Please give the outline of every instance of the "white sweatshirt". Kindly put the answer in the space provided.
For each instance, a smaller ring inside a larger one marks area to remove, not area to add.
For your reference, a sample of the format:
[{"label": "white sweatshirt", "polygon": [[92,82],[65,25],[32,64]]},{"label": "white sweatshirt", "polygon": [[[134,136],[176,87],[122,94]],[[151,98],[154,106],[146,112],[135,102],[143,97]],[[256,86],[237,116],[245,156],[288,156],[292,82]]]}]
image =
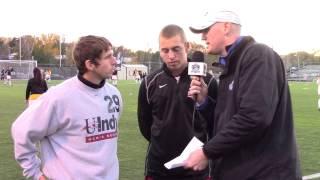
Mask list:
[{"label": "white sweatshirt", "polygon": [[[38,179],[43,174],[50,179],[64,180],[79,179],[87,180],[91,179],[100,180],[114,180],[119,179],[119,167],[117,155],[118,123],[122,109],[122,99],[119,91],[113,86],[107,83],[101,88],[95,89],[88,86],[81,82],[77,77],[74,77],[52,88],[40,97],[36,103],[26,109],[16,120],[12,126],[12,136],[14,141],[15,157],[17,161],[23,169],[23,175],[29,178]],[[37,148],[35,144],[40,141],[40,158],[37,157]]]}]

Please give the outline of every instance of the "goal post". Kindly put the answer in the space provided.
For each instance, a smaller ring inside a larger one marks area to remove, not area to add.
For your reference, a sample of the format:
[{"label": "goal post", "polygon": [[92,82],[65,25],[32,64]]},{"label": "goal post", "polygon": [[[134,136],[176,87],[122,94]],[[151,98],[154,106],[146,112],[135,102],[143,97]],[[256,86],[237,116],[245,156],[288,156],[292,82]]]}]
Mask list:
[{"label": "goal post", "polygon": [[15,79],[28,79],[33,77],[33,71],[34,67],[37,67],[37,61],[35,60],[0,60],[0,70],[9,68],[13,68],[12,78]]}]

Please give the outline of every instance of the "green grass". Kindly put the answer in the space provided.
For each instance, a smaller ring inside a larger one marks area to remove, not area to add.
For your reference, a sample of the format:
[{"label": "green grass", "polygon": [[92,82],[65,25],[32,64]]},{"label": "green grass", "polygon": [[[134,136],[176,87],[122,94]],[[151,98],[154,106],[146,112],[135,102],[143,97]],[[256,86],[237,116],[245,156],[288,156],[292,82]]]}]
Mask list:
[{"label": "green grass", "polygon": [[[143,137],[141,136],[138,128],[136,112],[137,96],[139,85],[132,81],[120,81],[118,87],[120,89],[124,103],[124,109],[119,124],[120,133],[119,134],[118,153],[120,166],[120,179],[122,180],[143,179],[144,161],[147,144]],[[13,152],[13,146],[10,132],[10,128],[12,123],[20,113],[24,110],[25,106],[24,97],[25,95],[26,81],[15,81],[13,87],[4,86],[1,81],[0,88],[0,179],[12,180],[23,179],[21,170],[17,163],[15,162]],[[58,83],[57,81],[53,81],[49,83],[49,87]]]},{"label": "green grass", "polygon": [[[315,83],[291,83],[290,88],[292,96],[294,110],[295,126],[303,174],[307,175],[320,172],[320,143],[319,139],[320,133],[320,113],[317,109],[317,100],[316,87]],[[121,92],[124,102],[124,110],[119,125],[120,133],[118,147],[118,153],[120,164],[120,180],[138,180],[143,179],[145,153],[147,144],[141,135],[138,128],[136,112],[137,96],[139,85],[132,81],[120,81],[118,87]],[[10,132],[10,128],[11,124],[15,119],[25,108],[24,99],[26,81],[15,81],[13,87],[7,87],[0,83],[0,179],[12,180],[23,179],[21,170],[15,161],[13,155],[13,147]],[[55,85],[58,81],[53,81],[48,85]]]},{"label": "green grass", "polygon": [[317,87],[316,83],[303,83],[290,83],[290,89],[292,98],[293,108],[295,123],[296,135],[298,143],[299,150],[303,173],[305,175],[316,173],[320,173],[320,139],[319,141],[320,134],[320,111],[317,110],[317,104],[318,100],[317,91]]}]

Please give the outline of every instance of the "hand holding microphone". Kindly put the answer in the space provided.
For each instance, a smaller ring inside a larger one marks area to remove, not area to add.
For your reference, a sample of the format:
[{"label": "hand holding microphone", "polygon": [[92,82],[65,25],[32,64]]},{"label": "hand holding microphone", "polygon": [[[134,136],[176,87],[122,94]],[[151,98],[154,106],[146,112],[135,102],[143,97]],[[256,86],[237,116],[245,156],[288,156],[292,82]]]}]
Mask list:
[{"label": "hand holding microphone", "polygon": [[202,103],[204,102],[206,98],[208,93],[208,89],[206,84],[202,78],[206,76],[207,66],[205,62],[204,64],[204,54],[200,51],[195,51],[192,56],[191,60],[188,64],[188,75],[190,75],[191,79],[192,79],[188,93],[188,97],[189,97],[201,104]]}]

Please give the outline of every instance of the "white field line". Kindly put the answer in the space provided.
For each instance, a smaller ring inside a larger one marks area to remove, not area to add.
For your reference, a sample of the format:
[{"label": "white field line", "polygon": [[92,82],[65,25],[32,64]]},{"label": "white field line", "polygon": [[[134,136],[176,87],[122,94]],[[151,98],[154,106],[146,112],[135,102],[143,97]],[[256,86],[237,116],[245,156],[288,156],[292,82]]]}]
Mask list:
[{"label": "white field line", "polygon": [[308,180],[318,178],[320,178],[320,173],[314,173],[316,174],[306,175],[308,176],[303,176],[303,180]]}]

